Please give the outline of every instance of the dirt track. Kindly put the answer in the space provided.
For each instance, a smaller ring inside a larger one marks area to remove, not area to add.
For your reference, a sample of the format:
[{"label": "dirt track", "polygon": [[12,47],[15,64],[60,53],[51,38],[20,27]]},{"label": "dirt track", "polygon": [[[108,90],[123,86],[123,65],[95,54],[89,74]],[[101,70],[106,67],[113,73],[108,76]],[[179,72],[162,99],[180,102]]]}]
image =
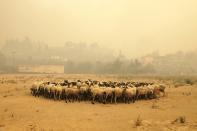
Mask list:
[{"label": "dirt track", "polygon": [[[78,103],[78,102],[66,104],[64,101],[55,101],[42,98],[36,98],[30,95],[29,89],[33,81],[43,79],[61,79],[65,78],[69,79],[82,78],[80,79],[94,78],[100,80],[104,79],[107,80],[113,79],[113,76],[104,76],[62,75],[55,76],[47,75],[0,75],[0,131],[27,131],[31,130],[36,131],[88,131],[92,130],[97,131],[107,131],[111,130],[116,131],[122,130],[124,131],[139,130],[164,131],[179,130],[188,131],[197,130],[197,86],[185,86],[174,88],[172,85],[166,89],[167,95],[159,100],[148,100],[138,101],[133,104],[106,104],[108,105],[98,104],[93,105],[89,102],[84,102]],[[185,116],[187,122],[183,124],[177,122],[173,124],[171,122],[180,116]],[[141,121],[141,126],[135,128],[135,121],[140,114]],[[122,78],[114,78],[116,80],[122,80]],[[138,77],[134,80],[140,79]],[[157,81],[156,79],[151,81]]]}]

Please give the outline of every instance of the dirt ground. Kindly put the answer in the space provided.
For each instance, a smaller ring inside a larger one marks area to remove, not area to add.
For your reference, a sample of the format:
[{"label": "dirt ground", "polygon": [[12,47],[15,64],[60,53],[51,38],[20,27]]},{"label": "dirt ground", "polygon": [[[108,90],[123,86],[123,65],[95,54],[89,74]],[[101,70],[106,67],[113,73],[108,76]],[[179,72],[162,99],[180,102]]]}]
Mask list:
[{"label": "dirt ground", "polygon": [[[197,130],[197,86],[186,85],[184,86],[175,87],[167,81],[164,81],[151,78],[144,78],[126,77],[107,75],[37,75],[23,74],[17,75],[11,74],[7,75],[3,74],[0,77],[0,131],[110,131],[133,131],[137,130],[154,131],[193,131]],[[67,79],[71,80],[80,79],[87,79],[90,78],[100,80],[108,80],[125,81],[129,80],[138,81],[143,81],[166,82],[168,85],[165,96],[157,100],[140,100],[133,104],[125,104],[121,103],[116,105],[114,104],[106,104],[106,105],[97,103],[93,105],[89,102],[73,103],[66,103],[63,101],[55,101],[46,99],[41,97],[37,98],[31,96],[29,88],[30,88],[32,83],[37,80],[55,80]],[[185,122],[181,123],[177,120],[177,122],[172,122],[180,117],[185,117]],[[139,126],[136,126],[137,117]]]}]

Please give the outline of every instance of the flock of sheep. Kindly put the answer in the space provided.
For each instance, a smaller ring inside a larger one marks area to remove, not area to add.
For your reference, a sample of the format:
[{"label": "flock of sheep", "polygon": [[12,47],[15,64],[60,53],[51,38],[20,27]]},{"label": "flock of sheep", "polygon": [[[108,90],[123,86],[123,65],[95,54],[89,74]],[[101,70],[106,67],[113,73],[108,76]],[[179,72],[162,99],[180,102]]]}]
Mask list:
[{"label": "flock of sheep", "polygon": [[133,104],[136,100],[143,99],[153,99],[159,97],[160,95],[165,93],[165,86],[161,84],[157,84],[144,82],[111,82],[113,81],[105,82],[101,82],[94,80],[90,80],[90,79],[86,81],[76,80],[78,81],[71,81],[65,80],[62,82],[36,82],[32,85],[31,89],[31,93],[32,95],[37,97],[42,96],[46,98],[57,100],[65,100],[66,104],[69,100],[69,102],[79,101],[91,101],[93,105],[95,102],[106,103],[114,103],[121,102],[128,103],[133,102]]}]

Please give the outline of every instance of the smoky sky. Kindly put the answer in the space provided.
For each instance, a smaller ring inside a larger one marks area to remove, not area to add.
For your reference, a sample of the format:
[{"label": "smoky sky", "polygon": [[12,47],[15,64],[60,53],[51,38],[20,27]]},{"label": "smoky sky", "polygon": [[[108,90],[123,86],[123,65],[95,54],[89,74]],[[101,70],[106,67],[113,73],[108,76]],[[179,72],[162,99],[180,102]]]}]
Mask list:
[{"label": "smoky sky", "polygon": [[120,50],[126,55],[130,57],[142,56],[142,55],[156,51],[158,51],[162,54],[172,53],[180,50],[183,51],[188,51],[197,48],[197,0],[0,0],[0,44],[3,45],[7,39],[22,39],[27,36],[32,39],[38,41],[42,41],[53,46],[58,45],[62,45],[67,41],[93,43],[97,43],[104,47],[110,48],[118,52]]}]

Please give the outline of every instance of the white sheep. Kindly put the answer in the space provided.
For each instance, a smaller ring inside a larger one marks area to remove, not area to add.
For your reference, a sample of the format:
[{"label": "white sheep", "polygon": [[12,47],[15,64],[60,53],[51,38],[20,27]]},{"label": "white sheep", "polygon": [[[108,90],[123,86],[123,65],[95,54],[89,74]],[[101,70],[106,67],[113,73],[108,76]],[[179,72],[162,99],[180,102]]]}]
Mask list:
[{"label": "white sheep", "polygon": [[95,102],[95,98],[99,98],[97,99],[101,102],[103,102],[104,90],[104,89],[99,87],[98,85],[95,85],[91,87],[91,91],[92,103],[93,105]]},{"label": "white sheep", "polygon": [[115,105],[117,103],[117,99],[121,98],[123,93],[123,88],[121,87],[116,86],[114,89],[114,99]]},{"label": "white sheep", "polygon": [[136,99],[138,99],[144,97],[146,99],[147,99],[148,91],[147,86],[139,86],[141,87],[137,87],[137,92]]},{"label": "white sheep", "polygon": [[130,101],[131,99],[134,104],[136,98],[137,88],[135,87],[126,87],[128,88],[124,88],[123,95],[125,104],[126,103],[130,103]]},{"label": "white sheep", "polygon": [[106,103],[108,98],[110,98],[110,101],[112,104],[113,100],[114,88],[110,87],[103,88],[104,90],[105,95],[104,102],[105,103]]}]

